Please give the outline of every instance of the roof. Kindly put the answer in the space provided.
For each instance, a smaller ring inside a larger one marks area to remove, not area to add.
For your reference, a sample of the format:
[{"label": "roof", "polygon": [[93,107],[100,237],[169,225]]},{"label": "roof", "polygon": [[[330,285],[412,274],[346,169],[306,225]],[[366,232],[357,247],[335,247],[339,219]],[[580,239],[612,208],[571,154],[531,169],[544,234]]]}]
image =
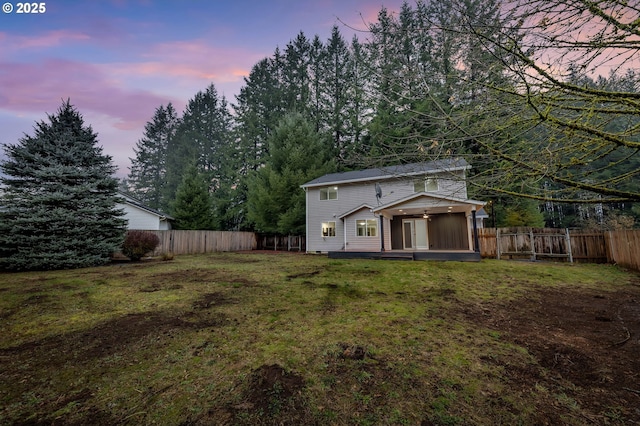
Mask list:
[{"label": "roof", "polygon": [[367,209],[373,209],[373,206],[370,205],[365,203],[358,206],[338,216],[339,219],[341,219],[354,213],[358,211],[366,208]]},{"label": "roof", "polygon": [[387,179],[395,177],[420,175],[438,173],[436,172],[463,170],[469,169],[470,165],[462,158],[457,158],[453,159],[446,159],[427,162],[415,163],[362,170],[328,174],[315,179],[300,186],[306,188],[325,185],[351,183]]},{"label": "roof", "polygon": [[174,218],[167,214],[142,204],[142,202],[128,195],[118,191],[118,194],[123,197],[126,203],[141,209],[158,216],[162,219],[175,220]]}]

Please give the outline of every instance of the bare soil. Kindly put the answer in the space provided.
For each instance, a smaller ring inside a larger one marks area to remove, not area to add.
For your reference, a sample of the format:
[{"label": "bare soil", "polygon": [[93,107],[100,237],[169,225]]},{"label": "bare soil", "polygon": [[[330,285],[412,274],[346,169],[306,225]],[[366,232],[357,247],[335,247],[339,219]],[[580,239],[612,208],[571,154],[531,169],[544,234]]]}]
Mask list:
[{"label": "bare soil", "polygon": [[[526,367],[515,366],[506,359],[488,358],[484,361],[503,365],[507,381],[514,390],[524,390],[534,385],[564,393],[580,407],[585,424],[608,424],[617,418],[624,419],[624,424],[640,424],[640,297],[637,291],[600,292],[596,291],[563,291],[555,289],[540,289],[530,294],[528,298],[506,303],[489,303],[482,306],[467,307],[462,314],[471,321],[502,333],[503,338],[527,349],[537,362]],[[537,407],[536,424],[563,424],[561,416],[566,414],[567,408],[558,406],[557,401],[550,400],[546,405],[541,404]]]}]

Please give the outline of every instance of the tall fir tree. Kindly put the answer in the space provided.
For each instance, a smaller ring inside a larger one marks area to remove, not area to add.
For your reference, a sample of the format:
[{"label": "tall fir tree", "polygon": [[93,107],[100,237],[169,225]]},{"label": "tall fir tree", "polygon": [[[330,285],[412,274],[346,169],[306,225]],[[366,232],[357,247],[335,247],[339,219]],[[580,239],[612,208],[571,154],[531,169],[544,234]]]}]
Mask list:
[{"label": "tall fir tree", "polygon": [[200,172],[208,177],[210,190],[215,192],[224,176],[232,140],[233,120],[226,99],[220,96],[212,83],[203,91],[198,92],[188,103],[174,137],[167,146],[167,174],[165,192],[167,199],[172,200],[188,166],[194,164]]},{"label": "tall fir tree", "polygon": [[325,58],[323,70],[323,99],[324,107],[327,111],[326,130],[330,135],[335,156],[339,158],[344,159],[350,147],[349,138],[347,131],[348,126],[347,97],[351,76],[349,76],[351,56],[347,45],[339,31],[338,27],[334,26],[330,37],[326,45]]},{"label": "tall fir tree", "polygon": [[167,151],[169,145],[174,139],[180,121],[172,104],[170,102],[166,107],[162,105],[157,108],[151,121],[146,124],[144,135],[136,144],[134,150],[135,158],[131,158],[131,167],[128,177],[127,186],[131,194],[150,207],[163,210],[167,210],[169,206],[165,191],[166,181],[166,173]]},{"label": "tall fir tree", "polygon": [[5,146],[6,159],[0,166],[4,175],[0,180],[4,187],[0,206],[0,269],[15,270],[40,270],[86,267],[107,263],[114,252],[118,250],[124,238],[126,222],[123,211],[116,209],[118,180],[112,176],[116,170],[111,157],[103,154],[96,135],[90,126],[85,126],[82,117],[67,99],[54,115],[48,115],[48,122],[42,121],[36,124],[33,136],[24,136],[17,144]]}]

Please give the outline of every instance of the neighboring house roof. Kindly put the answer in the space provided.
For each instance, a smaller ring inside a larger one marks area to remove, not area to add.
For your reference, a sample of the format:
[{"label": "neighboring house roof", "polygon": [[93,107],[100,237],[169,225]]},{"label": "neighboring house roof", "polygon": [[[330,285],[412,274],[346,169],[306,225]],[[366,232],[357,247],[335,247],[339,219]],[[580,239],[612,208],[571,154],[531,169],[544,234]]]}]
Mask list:
[{"label": "neighboring house roof", "polygon": [[463,159],[459,158],[457,159],[446,159],[427,162],[406,164],[362,170],[328,174],[315,179],[304,184],[300,187],[305,188],[334,184],[339,184],[386,179],[393,177],[419,175],[448,171],[466,170],[471,166]]},{"label": "neighboring house roof", "polygon": [[481,209],[477,211],[476,216],[478,218],[483,218],[481,219],[489,218],[489,216],[484,209],[485,208],[481,208]]},{"label": "neighboring house roof", "polygon": [[145,205],[140,201],[128,195],[118,191],[118,195],[124,198],[126,203],[153,214],[159,216],[163,220],[176,220],[169,215],[158,210],[152,208]]}]

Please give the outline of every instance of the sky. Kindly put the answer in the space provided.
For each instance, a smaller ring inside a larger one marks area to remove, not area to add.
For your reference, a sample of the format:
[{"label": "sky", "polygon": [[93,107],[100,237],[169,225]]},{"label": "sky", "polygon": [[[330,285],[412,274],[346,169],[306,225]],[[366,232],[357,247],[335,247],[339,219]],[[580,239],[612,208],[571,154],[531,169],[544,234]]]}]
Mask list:
[{"label": "sky", "polygon": [[[219,93],[233,103],[253,65],[262,59],[272,55],[277,47],[283,48],[302,31],[310,39],[317,34],[324,42],[328,39],[333,26],[337,24],[344,38],[349,41],[357,29],[366,30],[366,23],[373,22],[383,6],[392,11],[399,9],[402,0],[154,0],[51,1],[39,2],[38,13],[18,13],[19,2],[2,0],[0,16],[0,144],[16,144],[25,134],[32,135],[35,123],[47,119],[47,114],[55,114],[64,100],[69,99],[97,134],[104,153],[112,157],[120,178],[127,175],[136,142],[143,136],[144,125],[151,120],[156,108],[171,102],[180,114],[194,94],[213,83]],[[364,41],[366,33],[358,33]]]}]

